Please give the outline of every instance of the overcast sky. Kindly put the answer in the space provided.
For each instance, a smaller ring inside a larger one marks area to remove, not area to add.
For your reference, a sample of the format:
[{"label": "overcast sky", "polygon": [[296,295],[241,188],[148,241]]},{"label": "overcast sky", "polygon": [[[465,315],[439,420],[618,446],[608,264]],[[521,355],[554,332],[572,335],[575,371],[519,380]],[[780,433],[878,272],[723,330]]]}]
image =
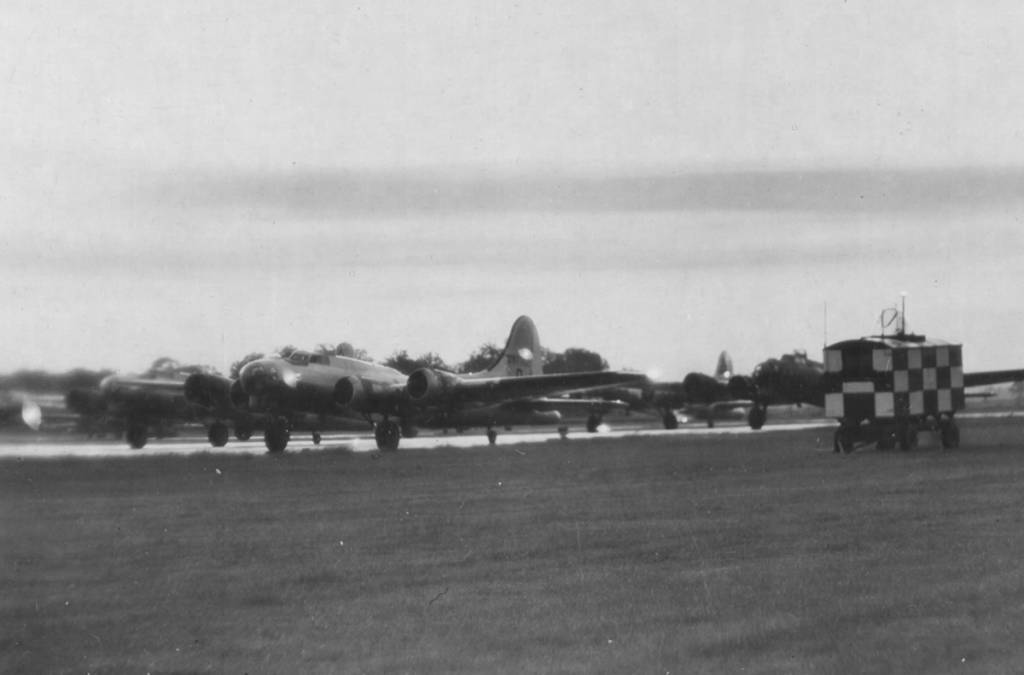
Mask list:
[{"label": "overcast sky", "polygon": [[1024,8],[1015,2],[564,2],[332,3],[5,2],[0,13],[0,297],[4,314],[0,369],[94,367],[136,371],[163,355],[224,368],[249,351],[346,339],[382,360],[398,347],[460,361],[483,342],[502,342],[517,315],[532,315],[548,348],[581,346],[600,351],[614,367],[657,368],[668,378],[712,368],[719,349],[731,350],[737,370],[747,371],[765,357],[798,347],[818,354],[823,341],[871,333],[879,312],[907,291],[910,323],[919,332],[964,343],[968,370],[1024,365],[1024,238],[1020,223],[1024,210],[1024,51],[1018,39]]}]

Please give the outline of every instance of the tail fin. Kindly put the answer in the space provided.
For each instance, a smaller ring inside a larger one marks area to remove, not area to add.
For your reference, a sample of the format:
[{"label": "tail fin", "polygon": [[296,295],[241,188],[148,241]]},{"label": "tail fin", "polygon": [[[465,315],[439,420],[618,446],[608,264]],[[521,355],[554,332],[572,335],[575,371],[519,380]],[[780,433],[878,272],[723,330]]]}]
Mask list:
[{"label": "tail fin", "polygon": [[733,365],[731,357],[728,352],[723,350],[719,355],[714,374],[715,378],[721,380],[727,380],[733,375]]},{"label": "tail fin", "polygon": [[505,347],[497,359],[483,374],[489,377],[519,376],[528,375],[539,375],[543,373],[543,357],[538,333],[533,320],[524,315],[517,318],[512,327]]}]

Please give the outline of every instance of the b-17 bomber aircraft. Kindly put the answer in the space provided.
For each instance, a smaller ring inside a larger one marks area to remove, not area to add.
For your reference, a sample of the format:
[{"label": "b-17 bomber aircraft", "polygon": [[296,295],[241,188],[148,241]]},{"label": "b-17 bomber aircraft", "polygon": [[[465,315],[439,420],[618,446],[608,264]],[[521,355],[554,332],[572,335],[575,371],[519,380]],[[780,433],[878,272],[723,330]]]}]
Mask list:
[{"label": "b-17 bomber aircraft", "polygon": [[603,403],[549,397],[582,389],[625,383],[642,378],[641,374],[606,371],[546,375],[542,373],[542,353],[536,328],[530,317],[522,316],[515,321],[505,347],[492,367],[474,374],[457,374],[435,369],[420,369],[407,376],[392,368],[346,356],[296,351],[286,357],[261,358],[242,367],[236,387],[247,399],[247,410],[265,415],[265,442],[270,453],[286,449],[295,416],[304,413],[358,416],[373,426],[378,449],[397,450],[402,436],[415,436],[418,427],[460,429],[485,426],[492,444],[497,434],[494,427],[524,424],[548,424],[561,422],[561,411],[570,407],[591,409]]},{"label": "b-17 bomber aircraft", "polygon": [[101,381],[98,389],[72,389],[66,396],[67,409],[82,416],[86,429],[123,432],[130,447],[137,449],[144,447],[151,434],[159,436],[171,435],[175,426],[185,423],[203,423],[207,428],[209,441],[213,447],[221,447],[227,444],[229,433],[226,421],[233,421],[238,439],[245,440],[251,435],[252,424],[247,414],[230,406],[212,402],[197,404],[185,398],[185,380],[173,377],[154,377],[119,375],[110,375]]},{"label": "b-17 bomber aircraft", "polygon": [[[600,396],[625,402],[630,411],[651,411],[659,414],[665,429],[677,429],[679,424],[676,412],[681,411],[688,416],[704,420],[708,427],[713,427],[716,420],[720,419],[739,408],[744,409],[751,406],[750,400],[737,400],[731,394],[728,384],[732,369],[732,359],[726,351],[722,351],[719,356],[713,376],[697,372],[688,373],[680,382],[666,382],[646,378],[636,386],[607,388],[597,392]],[[594,431],[589,423],[588,430]]]},{"label": "b-17 bomber aircraft", "polygon": [[799,405],[808,404],[823,408],[825,395],[823,379],[825,370],[822,363],[809,358],[804,351],[796,350],[791,354],[785,354],[778,358],[770,358],[757,365],[750,376],[733,376],[728,383],[729,391],[734,398],[752,402],[747,418],[751,429],[761,429],[767,418],[767,405]]}]

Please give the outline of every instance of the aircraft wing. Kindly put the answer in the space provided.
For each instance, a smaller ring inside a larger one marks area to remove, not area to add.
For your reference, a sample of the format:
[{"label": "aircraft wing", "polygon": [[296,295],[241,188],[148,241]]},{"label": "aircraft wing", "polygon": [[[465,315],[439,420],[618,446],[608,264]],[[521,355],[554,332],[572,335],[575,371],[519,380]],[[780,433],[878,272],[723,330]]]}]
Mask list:
[{"label": "aircraft wing", "polygon": [[989,371],[970,373],[965,373],[963,377],[964,381],[964,387],[970,387],[1020,381],[1024,379],[1024,369],[1017,369],[1015,370]]},{"label": "aircraft wing", "polygon": [[529,399],[530,406],[537,410],[551,410],[568,414],[572,413],[581,414],[604,414],[614,411],[620,411],[625,412],[631,409],[627,402],[619,400],[608,400],[600,398],[587,399],[582,398],[549,397],[539,398]]},{"label": "aircraft wing", "polygon": [[494,404],[517,399],[534,399],[582,390],[636,382],[644,378],[643,374],[614,371],[595,371],[575,373],[475,378],[461,377],[455,374],[431,369],[420,369],[410,375],[406,387],[410,400],[416,406],[439,406],[444,407],[460,404]]}]

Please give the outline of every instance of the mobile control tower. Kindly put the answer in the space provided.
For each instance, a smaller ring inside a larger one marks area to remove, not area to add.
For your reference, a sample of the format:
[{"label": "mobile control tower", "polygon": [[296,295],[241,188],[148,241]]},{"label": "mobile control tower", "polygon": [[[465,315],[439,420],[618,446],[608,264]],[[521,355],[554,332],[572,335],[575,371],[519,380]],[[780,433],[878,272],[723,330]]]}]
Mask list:
[{"label": "mobile control tower", "polygon": [[840,425],[835,434],[834,447],[835,452],[852,452],[855,443],[875,441],[880,449],[892,449],[898,443],[901,449],[908,450],[916,447],[918,430],[938,431],[943,448],[951,448],[959,446],[959,430],[953,417],[965,404],[962,346],[905,332],[901,325],[897,333],[837,342],[824,348],[824,382],[826,415],[838,419]]}]

